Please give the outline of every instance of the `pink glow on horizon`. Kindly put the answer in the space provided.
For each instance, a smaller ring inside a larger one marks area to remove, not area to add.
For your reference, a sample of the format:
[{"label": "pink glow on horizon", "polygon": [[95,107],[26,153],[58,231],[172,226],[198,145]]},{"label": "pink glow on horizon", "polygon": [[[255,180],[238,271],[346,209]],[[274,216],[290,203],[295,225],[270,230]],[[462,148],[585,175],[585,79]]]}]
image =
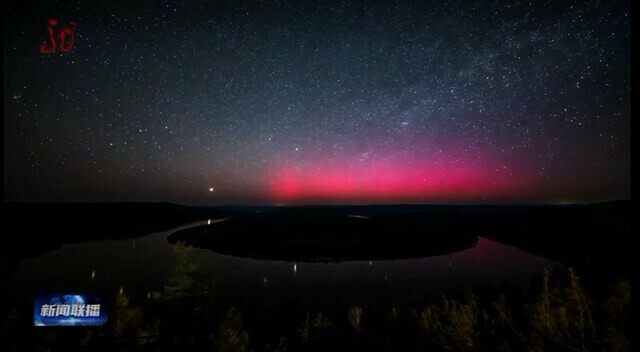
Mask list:
[{"label": "pink glow on horizon", "polygon": [[277,168],[270,176],[270,195],[276,201],[292,202],[305,200],[356,201],[415,201],[476,199],[513,196],[523,189],[526,182],[510,170],[500,167],[479,166],[473,162],[452,164],[439,161],[410,162],[394,160],[383,162],[369,161],[357,164],[344,162],[325,162]]}]

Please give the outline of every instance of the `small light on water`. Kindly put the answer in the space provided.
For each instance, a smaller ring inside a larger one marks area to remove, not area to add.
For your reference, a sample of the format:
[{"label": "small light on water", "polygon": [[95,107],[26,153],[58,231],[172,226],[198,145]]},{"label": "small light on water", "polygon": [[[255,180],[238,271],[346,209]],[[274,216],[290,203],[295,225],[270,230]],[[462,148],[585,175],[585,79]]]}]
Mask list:
[{"label": "small light on water", "polygon": [[95,278],[96,273],[95,269],[93,270],[92,271],[91,276],[91,280],[94,280]]},{"label": "small light on water", "polygon": [[298,272],[297,271],[297,264],[294,264],[293,269],[294,273]]},{"label": "small light on water", "polygon": [[211,220],[210,219],[207,221],[207,225],[210,225],[211,224]]},{"label": "small light on water", "polygon": [[267,276],[266,278],[265,276],[263,281],[266,286],[268,279],[267,281]]},{"label": "small light on water", "polygon": [[372,261],[369,261],[369,266],[372,266]]},{"label": "small light on water", "polygon": [[124,288],[122,284],[119,291],[119,295],[122,295],[124,291]]}]

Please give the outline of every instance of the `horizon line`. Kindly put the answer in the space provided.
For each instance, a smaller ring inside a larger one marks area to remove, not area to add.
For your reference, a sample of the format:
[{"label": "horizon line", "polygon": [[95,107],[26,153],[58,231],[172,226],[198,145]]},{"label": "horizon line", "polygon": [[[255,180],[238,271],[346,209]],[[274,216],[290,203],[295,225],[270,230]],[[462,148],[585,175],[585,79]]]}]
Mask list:
[{"label": "horizon line", "polygon": [[288,204],[284,203],[263,204],[257,203],[249,203],[241,204],[237,203],[217,204],[193,204],[165,201],[30,201],[4,200],[4,204],[38,204],[42,205],[83,204],[119,204],[162,205],[173,205],[189,207],[271,207],[275,208],[294,207],[350,207],[354,206],[358,207],[377,206],[546,206],[569,205],[594,205],[617,202],[631,201],[631,198],[617,198],[617,199],[594,201],[593,202],[587,201],[562,200],[541,202],[491,202],[483,203],[479,202],[467,203],[365,203],[299,203],[301,204],[292,203]]}]

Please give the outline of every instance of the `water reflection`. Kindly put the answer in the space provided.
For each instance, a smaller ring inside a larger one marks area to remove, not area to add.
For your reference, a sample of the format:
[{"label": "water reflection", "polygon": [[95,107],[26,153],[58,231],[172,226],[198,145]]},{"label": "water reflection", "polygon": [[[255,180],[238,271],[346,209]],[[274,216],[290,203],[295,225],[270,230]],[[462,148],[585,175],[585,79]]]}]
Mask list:
[{"label": "water reflection", "polygon": [[[574,297],[586,297],[577,284],[579,280],[570,276],[568,287],[554,285],[523,291],[512,285],[524,286],[553,263],[543,258],[485,238],[458,234],[461,246],[453,249],[443,246],[432,252],[418,251],[398,256],[361,255],[350,257],[340,252],[339,261],[308,261],[305,257],[277,256],[254,256],[207,246],[200,249],[178,241],[169,242],[170,236],[181,230],[193,229],[192,234],[210,234],[201,228],[216,229],[220,220],[209,219],[171,230],[125,240],[106,240],[69,244],[21,262],[12,273],[8,286],[12,323],[7,325],[10,332],[22,332],[21,339],[32,331],[24,328],[32,314],[32,299],[35,294],[70,292],[106,294],[113,304],[109,327],[94,336],[94,347],[116,336],[115,344],[138,346],[147,344],[168,345],[196,341],[206,348],[185,348],[181,350],[211,350],[212,340],[218,351],[233,342],[246,349],[251,334],[252,350],[275,350],[261,347],[266,343],[291,350],[305,350],[299,347],[326,341],[333,336],[335,341],[365,341],[356,350],[370,350],[371,345],[396,346],[387,350],[405,350],[419,342],[427,343],[419,350],[442,350],[428,344],[441,344],[449,349],[451,341],[465,343],[458,348],[465,349],[469,340],[449,335],[451,324],[474,322],[471,327],[485,329],[480,332],[469,330],[470,336],[496,337],[499,341],[516,339],[504,332],[494,334],[498,320],[510,316],[510,309],[526,323],[516,335],[551,337],[548,333],[548,316],[560,322],[579,322],[585,308]],[[601,302],[599,316],[611,313],[605,322],[613,322],[619,326],[610,327],[601,322],[598,331],[626,331],[628,320],[618,318],[630,302],[630,286],[623,281],[617,286],[611,301]],[[341,236],[355,231],[328,235],[330,246],[358,247],[367,236],[356,237],[356,242],[341,242]],[[563,340],[575,326],[565,324],[566,331],[554,328],[561,343],[574,346],[576,341]],[[541,298],[540,293],[551,294],[555,309],[551,312],[540,311],[549,300]],[[40,346],[49,346],[48,329],[34,329],[42,336]],[[349,217],[356,227],[375,221],[371,218]],[[474,287],[472,298],[461,297],[462,289]],[[80,341],[86,337],[66,335],[64,341]],[[316,228],[311,240],[323,239],[323,233]],[[306,221],[300,223],[292,234],[309,227]],[[376,239],[383,250],[388,238],[381,236]],[[477,283],[512,284],[491,287]],[[369,226],[370,234],[376,235],[377,226]],[[396,226],[387,226],[387,235],[396,230]],[[536,245],[553,247],[547,242],[536,241]],[[439,232],[440,238],[448,239],[449,233]],[[510,350],[524,350],[523,345],[516,345]],[[256,247],[258,254],[270,251]],[[521,299],[525,292],[531,292],[525,301]],[[263,234],[255,231],[252,236],[258,238]],[[527,238],[516,232],[518,240]],[[286,243],[293,238],[280,237]]]},{"label": "water reflection", "polygon": [[[305,263],[302,271],[298,261],[263,260],[225,255],[206,250],[170,244],[166,238],[177,229],[169,231],[150,234],[141,238],[125,240],[108,240],[66,245],[35,258],[27,259],[17,267],[10,279],[8,292],[16,297],[31,297],[37,294],[52,292],[100,292],[116,296],[124,293],[143,298],[151,298],[172,291],[171,287],[178,287],[214,291],[215,299],[221,304],[244,306],[271,304],[279,305],[295,302],[299,304],[333,304],[337,302],[382,305],[392,302],[399,305],[419,302],[423,295],[471,286],[478,282],[488,281],[524,284],[552,263],[545,259],[481,237],[475,246],[459,252],[430,257],[395,260],[364,260],[335,263]],[[183,226],[179,229],[208,224],[209,220]],[[192,279],[197,267],[202,272],[197,280]]]},{"label": "water reflection", "polygon": [[[29,301],[37,294],[56,292],[95,292],[105,294],[115,302],[113,335],[157,339],[162,322],[174,324],[170,334],[194,335],[193,331],[180,331],[181,321],[192,322],[194,316],[206,323],[198,326],[210,326],[216,311],[236,306],[239,312],[254,313],[254,323],[264,327],[256,330],[270,337],[275,327],[270,317],[279,316],[280,322],[295,322],[299,314],[315,307],[331,307],[342,312],[355,306],[374,310],[389,307],[416,307],[422,305],[426,296],[471,286],[478,282],[488,281],[527,284],[532,276],[540,273],[550,262],[540,257],[482,238],[471,248],[458,252],[431,257],[393,260],[377,260],[373,259],[339,262],[307,262],[276,260],[264,260],[226,255],[178,244],[173,245],[166,239],[176,229],[127,240],[106,240],[65,245],[60,248],[21,262],[10,279],[9,292],[13,300]],[[186,225],[179,229],[211,224],[207,221]],[[325,320],[319,313],[311,321],[311,325]],[[354,307],[352,315],[356,326],[358,309]],[[142,310],[144,304],[162,308]],[[163,315],[168,312],[170,319]]]},{"label": "water reflection", "polygon": [[[252,317],[252,339],[263,341],[279,336],[279,329],[288,324],[298,324],[300,317],[309,316],[301,330],[309,332],[309,340],[330,322],[326,315],[341,316],[348,311],[351,326],[357,331],[361,329],[360,314],[390,309],[406,312],[425,303],[425,298],[489,281],[525,285],[552,263],[545,259],[481,237],[474,246],[462,251],[431,257],[389,260],[372,259],[338,262],[308,262],[259,259],[226,255],[177,243],[172,245],[167,238],[175,229],[128,240],[108,240],[64,245],[60,248],[21,262],[9,280],[9,291],[11,302],[22,301],[27,308],[34,295],[56,292],[92,292],[105,294],[114,302],[109,336],[117,336],[119,343],[157,343],[162,338],[175,343],[172,336],[200,336],[208,342],[212,336],[233,341],[237,339],[224,335],[227,329],[212,330],[208,327],[232,323],[239,334],[243,331],[238,323],[240,312]],[[208,224],[209,220],[181,227],[181,229]],[[217,319],[227,310],[229,315],[221,324]]]}]

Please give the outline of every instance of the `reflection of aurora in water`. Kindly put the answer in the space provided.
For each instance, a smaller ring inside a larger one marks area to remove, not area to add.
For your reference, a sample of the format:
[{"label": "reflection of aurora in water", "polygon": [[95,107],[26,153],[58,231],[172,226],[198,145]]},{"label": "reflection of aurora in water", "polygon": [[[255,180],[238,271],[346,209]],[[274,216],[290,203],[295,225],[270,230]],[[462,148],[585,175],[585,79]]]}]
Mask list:
[{"label": "reflection of aurora in water", "polygon": [[[413,304],[423,296],[454,289],[466,288],[480,282],[527,284],[532,276],[538,274],[551,263],[545,259],[481,237],[476,246],[460,252],[427,258],[396,260],[367,260],[336,263],[307,263],[292,261],[274,261],[235,257],[220,254],[207,250],[171,245],[167,240],[168,235],[179,229],[174,229],[137,238],[124,240],[104,240],[66,245],[37,257],[25,260],[14,271],[9,282],[9,295],[20,301],[50,292],[99,292],[111,299],[119,297],[122,286],[125,294],[137,299],[155,299],[161,297],[171,278],[176,276],[177,264],[183,259],[182,273],[188,273],[196,262],[198,270],[210,274],[215,289],[212,293],[219,304],[253,307],[282,304],[293,301],[300,305],[333,303],[338,302],[383,305],[389,302],[399,305]],[[208,220],[180,228],[205,225]]]},{"label": "reflection of aurora in water", "polygon": [[[508,286],[507,293],[531,283],[531,279],[554,264],[544,258],[480,237],[476,246],[459,252],[426,258],[395,260],[368,260],[333,263],[316,263],[249,259],[229,256],[180,244],[172,245],[166,239],[176,229],[134,239],[102,241],[65,245],[40,257],[28,259],[18,267],[11,280],[10,295],[22,299],[41,292],[53,292],[64,286],[70,292],[105,292],[110,305],[109,323],[100,329],[105,335],[94,334],[91,341],[101,342],[115,338],[116,344],[154,346],[158,344],[179,345],[185,341],[175,342],[174,336],[193,338],[204,345],[213,341],[220,351],[222,345],[236,341],[236,334],[244,346],[260,347],[265,343],[274,343],[285,331],[294,331],[285,335],[290,349],[305,343],[314,344],[295,334],[308,324],[310,337],[324,339],[321,326],[341,342],[344,334],[350,334],[353,325],[345,325],[361,320],[358,341],[385,339],[391,343],[399,343],[399,350],[409,350],[384,332],[371,335],[371,326],[383,328],[388,324],[415,324],[411,314],[414,309],[422,315],[426,303],[444,293],[451,297],[468,290],[479,293],[477,284],[492,283],[497,285],[481,286],[499,292]],[[414,329],[402,330],[403,341],[414,346],[416,336]],[[191,224],[198,227],[217,221],[213,220]],[[49,302],[71,302],[71,296]],[[69,335],[82,329],[60,329]],[[440,309],[445,306],[436,305],[430,309]],[[491,315],[492,306],[484,306]],[[224,331],[231,331],[233,336],[226,336]],[[36,329],[38,334],[46,329]]]},{"label": "reflection of aurora in water", "polygon": [[[83,345],[93,351],[97,346],[128,346],[135,349],[160,347],[183,350],[188,346],[201,350],[214,346],[214,350],[238,351],[251,349],[258,350],[275,342],[294,350],[315,350],[319,347],[354,345],[351,350],[425,350],[447,350],[450,343],[458,345],[470,341],[475,345],[488,346],[503,344],[503,336],[512,337],[511,332],[503,332],[498,336],[492,333],[500,312],[525,314],[527,323],[520,319],[513,323],[516,335],[521,329],[533,337],[522,342],[512,341],[515,346],[546,343],[535,333],[544,319],[517,299],[517,303],[506,305],[503,293],[514,294],[513,287],[486,287],[473,289],[473,294],[464,297],[446,295],[428,302],[426,306],[402,307],[388,305],[382,310],[351,302],[346,306],[309,306],[300,308],[295,305],[275,306],[230,306],[215,299],[210,280],[202,280],[206,269],[199,266],[204,264],[197,255],[198,250],[179,244],[175,247],[177,258],[176,267],[160,297],[149,300],[136,300],[125,292],[117,295],[112,325],[96,330],[97,334],[86,334]],[[570,283],[559,287],[557,278],[552,279],[553,286],[549,290],[556,305],[561,307],[564,314],[549,317],[554,322],[560,317],[570,318],[569,326],[557,326],[564,333],[558,338],[569,344],[595,346],[601,342],[591,334],[581,341],[565,334],[577,326],[580,304],[574,297],[586,295],[573,271],[568,270]],[[629,304],[630,282],[622,280],[616,290],[610,291],[610,299],[616,299],[618,303]],[[472,340],[464,339],[467,334],[446,330],[448,322],[459,323],[462,319],[472,324]],[[597,305],[595,309],[628,322],[630,314],[613,305]],[[617,334],[624,333],[624,324],[599,319],[585,330],[592,332],[596,326],[614,329]],[[528,301],[539,307],[545,300],[537,288],[535,293],[526,293]],[[501,296],[496,300],[482,300],[488,294]],[[265,277],[263,289],[269,288],[273,281]],[[368,348],[372,343],[383,344],[386,348]],[[70,329],[81,334],[87,330]],[[71,302],[67,298],[54,302]],[[294,263],[294,275],[298,266]],[[79,336],[72,333],[64,336]],[[607,346],[612,342],[605,339]],[[45,329],[38,329],[38,335]]]}]

